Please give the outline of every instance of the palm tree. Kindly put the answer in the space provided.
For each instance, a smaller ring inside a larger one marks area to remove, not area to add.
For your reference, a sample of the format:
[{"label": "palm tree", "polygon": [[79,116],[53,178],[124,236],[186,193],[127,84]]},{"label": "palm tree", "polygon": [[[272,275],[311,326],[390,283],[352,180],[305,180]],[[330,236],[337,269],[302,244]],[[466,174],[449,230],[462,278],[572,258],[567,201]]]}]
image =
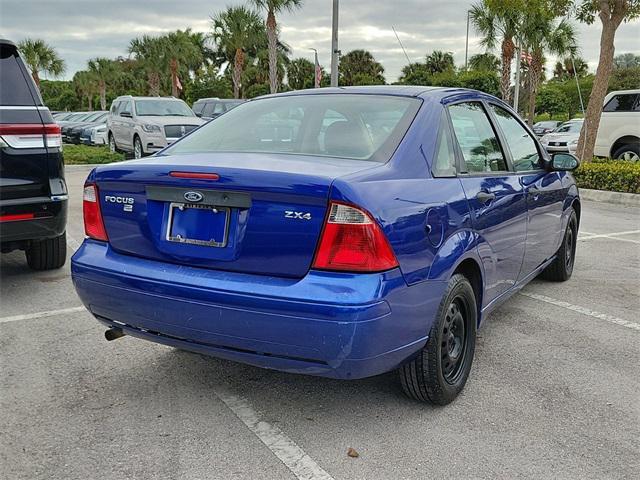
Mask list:
[{"label": "palm tree", "polygon": [[384,74],[384,67],[377,61],[369,51],[360,49],[349,52],[340,58],[340,85],[348,86],[372,84],[385,84]]},{"label": "palm tree", "polygon": [[483,53],[474,55],[469,58],[469,66],[471,70],[480,71],[489,71],[493,72],[499,70],[500,66],[500,59],[492,53]]},{"label": "palm tree", "polygon": [[88,71],[79,71],[73,76],[72,82],[79,98],[87,100],[87,111],[93,111],[93,97],[96,91],[96,83],[94,75]]},{"label": "palm tree", "polygon": [[568,78],[579,77],[585,76],[588,72],[588,64],[580,57],[573,58],[570,56],[556,62],[554,69],[554,78],[560,80],[564,80]]},{"label": "palm tree", "polygon": [[183,31],[179,30],[167,34],[160,39],[164,50],[164,57],[167,62],[171,78],[171,88],[172,96],[178,97],[182,88],[180,88],[179,72],[181,65],[193,70],[197,69],[202,63],[204,59],[202,51],[193,41],[191,30],[189,29]]},{"label": "palm tree", "polygon": [[252,2],[258,9],[267,10],[267,15],[266,28],[268,41],[269,63],[269,80],[271,93],[277,93],[278,89],[278,57],[277,48],[278,38],[277,31],[276,14],[285,11],[292,11],[302,6],[302,0],[252,0]]},{"label": "palm tree", "polygon": [[240,97],[240,92],[247,51],[254,49],[264,31],[263,25],[259,15],[254,11],[243,6],[230,7],[212,17],[212,37],[216,45],[219,58],[233,64],[232,80],[235,99]]},{"label": "palm tree", "polygon": [[37,86],[40,87],[40,71],[54,76],[58,76],[64,73],[65,69],[65,64],[53,47],[46,44],[44,40],[28,38],[18,43],[18,46],[26,63],[30,68],[32,76]]},{"label": "palm tree", "polygon": [[576,36],[574,27],[565,19],[558,21],[555,13],[543,7],[525,16],[522,27],[522,33],[523,43],[531,57],[529,64],[528,75],[529,110],[528,115],[528,124],[533,125],[535,113],[535,103],[538,89],[541,82],[545,62],[544,55],[545,51],[558,55],[572,54],[576,52]]},{"label": "palm tree", "polygon": [[97,81],[100,97],[100,106],[101,110],[106,110],[106,92],[107,82],[111,81],[115,75],[116,69],[112,60],[105,58],[96,58],[88,61],[88,71],[92,74],[95,81]]},{"label": "palm tree", "polygon": [[430,54],[426,56],[426,61],[425,63],[428,71],[432,74],[443,73],[449,71],[453,71],[455,67],[452,53],[435,50]]},{"label": "palm tree", "polygon": [[144,69],[147,73],[147,80],[149,88],[149,96],[160,96],[161,73],[165,62],[165,51],[163,43],[159,38],[152,37],[148,35],[144,35],[131,40],[128,49],[129,53],[134,55],[135,58],[143,65]]},{"label": "palm tree", "polygon": [[288,86],[295,90],[310,88],[314,85],[315,73],[315,68],[314,63],[305,58],[298,58],[291,60],[287,72]]},{"label": "palm tree", "polygon": [[509,102],[511,98],[510,82],[511,78],[511,64],[516,49],[515,40],[521,19],[522,11],[514,2],[493,2],[484,0],[481,2],[473,5],[470,11],[470,18],[475,28],[482,36],[481,45],[488,49],[493,50],[500,41],[501,55],[501,78],[500,89],[502,99]]}]

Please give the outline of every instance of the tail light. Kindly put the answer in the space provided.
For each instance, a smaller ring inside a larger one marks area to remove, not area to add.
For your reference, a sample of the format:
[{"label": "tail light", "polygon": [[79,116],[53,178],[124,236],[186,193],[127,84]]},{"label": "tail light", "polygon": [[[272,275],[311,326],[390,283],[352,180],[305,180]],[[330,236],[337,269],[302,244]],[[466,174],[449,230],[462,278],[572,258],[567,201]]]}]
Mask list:
[{"label": "tail light", "polygon": [[0,139],[10,147],[18,149],[52,147],[61,147],[62,143],[61,130],[60,126],[56,124],[2,124],[0,127]]},{"label": "tail light", "polygon": [[90,238],[103,241],[108,241],[108,239],[104,225],[100,209],[99,202],[98,187],[94,184],[86,184],[83,193],[83,214],[85,230],[85,234]]},{"label": "tail light", "polygon": [[398,262],[390,245],[380,226],[365,212],[353,206],[337,203],[331,203],[329,212],[315,257],[313,265],[314,269],[359,272],[376,272],[388,270],[398,266]]}]

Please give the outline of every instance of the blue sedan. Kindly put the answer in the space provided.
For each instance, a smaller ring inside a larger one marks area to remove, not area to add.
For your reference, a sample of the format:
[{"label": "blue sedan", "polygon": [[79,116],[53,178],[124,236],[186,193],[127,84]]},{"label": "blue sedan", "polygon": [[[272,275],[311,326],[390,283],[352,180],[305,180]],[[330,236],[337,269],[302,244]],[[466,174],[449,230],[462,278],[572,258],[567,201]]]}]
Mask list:
[{"label": "blue sedan", "polygon": [[451,402],[464,387],[472,365],[477,329],[490,312],[538,275],[560,282],[572,275],[581,207],[577,186],[570,172],[578,166],[576,158],[563,152],[550,156],[520,118],[503,101],[476,91],[446,88],[386,86],[310,90],[263,97],[246,103],[198,129],[150,158],[96,167],[86,181],[83,204],[86,238],[72,260],[73,283],[86,308],[105,326],[108,340],[128,335],[192,351],[277,370],[346,379],[364,378],[397,369],[404,392],[414,399],[443,405]]}]

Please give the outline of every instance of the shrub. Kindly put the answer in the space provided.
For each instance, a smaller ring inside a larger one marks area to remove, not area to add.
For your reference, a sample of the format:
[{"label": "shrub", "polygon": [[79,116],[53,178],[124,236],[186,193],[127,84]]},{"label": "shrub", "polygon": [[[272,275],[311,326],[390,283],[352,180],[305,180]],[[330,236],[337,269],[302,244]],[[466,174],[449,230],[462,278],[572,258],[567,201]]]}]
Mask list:
[{"label": "shrub", "polygon": [[593,162],[583,163],[574,173],[578,186],[582,188],[640,194],[640,162],[628,162],[617,160],[594,160]]},{"label": "shrub", "polygon": [[99,146],[94,147],[85,145],[72,145],[64,144],[63,149],[64,162],[66,165],[87,164],[104,164],[126,160],[124,154],[118,153],[111,153],[107,147]]}]

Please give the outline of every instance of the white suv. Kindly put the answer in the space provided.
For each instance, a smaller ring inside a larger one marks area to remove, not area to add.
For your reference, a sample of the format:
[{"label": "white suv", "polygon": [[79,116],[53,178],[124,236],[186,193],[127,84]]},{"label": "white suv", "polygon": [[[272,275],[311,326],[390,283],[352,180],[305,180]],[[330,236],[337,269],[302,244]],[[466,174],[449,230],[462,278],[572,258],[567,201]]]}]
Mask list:
[{"label": "white suv", "polygon": [[[640,161],[640,90],[611,91],[605,98],[603,110],[597,135],[594,152],[595,156],[631,161]],[[574,154],[577,147],[577,140],[569,146],[569,151]]]},{"label": "white suv", "polygon": [[107,120],[107,138],[111,152],[120,151],[132,153],[135,158],[140,158],[147,154],[155,153],[205,122],[197,117],[184,101],[171,97],[143,97],[121,96],[113,101]]}]

